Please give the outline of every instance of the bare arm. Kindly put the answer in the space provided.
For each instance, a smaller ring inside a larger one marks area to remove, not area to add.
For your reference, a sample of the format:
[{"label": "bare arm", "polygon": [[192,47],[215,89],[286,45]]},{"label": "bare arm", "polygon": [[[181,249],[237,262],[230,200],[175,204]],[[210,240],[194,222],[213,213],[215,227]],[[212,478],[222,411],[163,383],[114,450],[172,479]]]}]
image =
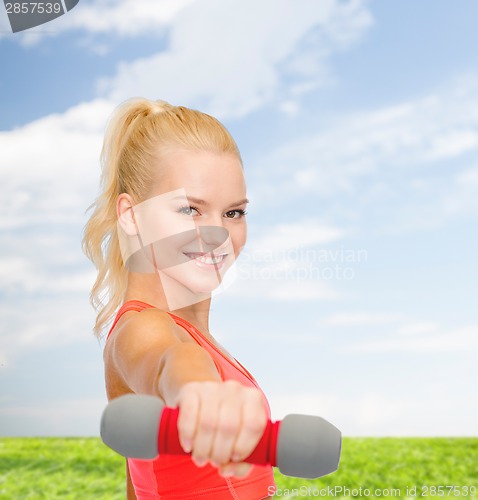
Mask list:
[{"label": "bare arm", "polygon": [[213,361],[207,352],[195,343],[187,342],[181,336],[177,326],[167,313],[153,309],[149,309],[133,315],[111,339],[111,357],[116,370],[129,388],[135,393],[155,395],[163,399],[167,406],[176,406],[179,389],[186,383],[194,381],[221,381],[220,377]]},{"label": "bare arm", "polygon": [[188,340],[167,313],[152,308],[132,316],[111,339],[111,356],[116,369],[126,384],[134,393],[158,395],[169,407],[179,406],[178,430],[181,443],[185,451],[191,451],[196,465],[202,466],[209,462],[218,467],[224,475],[246,475],[252,466],[241,461],[252,452],[258,442],[266,425],[267,420],[260,390],[246,387],[234,381],[222,382],[213,360],[202,347]]}]

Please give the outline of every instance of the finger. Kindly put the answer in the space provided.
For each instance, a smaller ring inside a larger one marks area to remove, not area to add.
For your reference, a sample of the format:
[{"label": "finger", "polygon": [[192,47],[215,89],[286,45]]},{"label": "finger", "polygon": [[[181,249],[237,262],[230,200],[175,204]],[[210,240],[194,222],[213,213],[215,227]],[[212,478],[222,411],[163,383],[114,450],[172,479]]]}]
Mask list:
[{"label": "finger", "polygon": [[250,464],[243,462],[238,463],[230,463],[223,465],[219,468],[219,473],[224,477],[229,477],[233,476],[238,477],[243,477],[249,474],[253,466]]},{"label": "finger", "polygon": [[191,452],[193,443],[195,436],[197,425],[198,416],[200,408],[200,401],[198,395],[193,391],[189,391],[183,395],[179,403],[179,412],[177,424],[178,432],[180,443],[184,451]]},{"label": "finger", "polygon": [[240,462],[250,455],[257,445],[264,432],[267,422],[267,418],[261,394],[257,391],[251,390],[245,399],[242,408],[242,418],[241,427],[233,447],[233,452],[231,458],[233,462]]},{"label": "finger", "polygon": [[216,393],[208,393],[207,396],[203,394],[201,399],[195,435],[193,440],[192,457],[197,466],[201,467],[206,464],[206,463],[210,457],[211,452],[218,419],[218,413],[219,401]]},{"label": "finger", "polygon": [[214,437],[210,457],[212,464],[218,466],[230,462],[234,444],[237,438],[241,423],[240,412],[240,408],[232,401],[225,400],[221,405],[219,409],[217,428]]}]

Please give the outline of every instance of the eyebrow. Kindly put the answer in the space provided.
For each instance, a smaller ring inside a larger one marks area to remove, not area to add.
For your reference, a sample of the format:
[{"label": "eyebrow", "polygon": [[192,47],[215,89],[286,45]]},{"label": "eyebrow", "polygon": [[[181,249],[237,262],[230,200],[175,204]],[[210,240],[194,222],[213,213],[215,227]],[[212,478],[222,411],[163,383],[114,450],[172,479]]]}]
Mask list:
[{"label": "eyebrow", "polygon": [[[188,202],[196,203],[195,204],[204,206],[208,206],[211,204],[210,203],[204,200],[191,196],[183,196],[181,195],[171,199],[176,200],[186,200],[186,198]],[[230,207],[249,203],[249,199],[245,198],[243,199],[231,204]]]}]

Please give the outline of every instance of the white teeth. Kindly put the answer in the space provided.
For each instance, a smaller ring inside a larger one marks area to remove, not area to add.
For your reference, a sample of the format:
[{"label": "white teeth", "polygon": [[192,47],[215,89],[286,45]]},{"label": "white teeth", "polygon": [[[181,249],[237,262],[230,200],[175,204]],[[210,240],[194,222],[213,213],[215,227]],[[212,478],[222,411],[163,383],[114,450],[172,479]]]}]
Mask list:
[{"label": "white teeth", "polygon": [[216,264],[220,263],[224,259],[225,255],[220,255],[213,258],[210,257],[205,255],[201,256],[193,256],[196,254],[187,254],[189,257],[208,265]]},{"label": "white teeth", "polygon": [[216,264],[221,261],[223,257],[217,257],[215,258],[207,257],[203,256],[205,257],[198,258],[198,260],[206,264]]}]

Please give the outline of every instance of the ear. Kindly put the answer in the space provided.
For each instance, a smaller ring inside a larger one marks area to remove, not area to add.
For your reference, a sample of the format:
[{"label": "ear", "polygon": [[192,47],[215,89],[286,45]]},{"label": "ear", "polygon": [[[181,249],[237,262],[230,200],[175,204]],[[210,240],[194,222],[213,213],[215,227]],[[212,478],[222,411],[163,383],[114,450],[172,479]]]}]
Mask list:
[{"label": "ear", "polygon": [[121,226],[124,232],[129,236],[134,236],[138,233],[136,223],[134,216],[133,208],[133,200],[131,196],[127,193],[123,193],[118,196],[117,202],[117,212],[118,222]]}]

